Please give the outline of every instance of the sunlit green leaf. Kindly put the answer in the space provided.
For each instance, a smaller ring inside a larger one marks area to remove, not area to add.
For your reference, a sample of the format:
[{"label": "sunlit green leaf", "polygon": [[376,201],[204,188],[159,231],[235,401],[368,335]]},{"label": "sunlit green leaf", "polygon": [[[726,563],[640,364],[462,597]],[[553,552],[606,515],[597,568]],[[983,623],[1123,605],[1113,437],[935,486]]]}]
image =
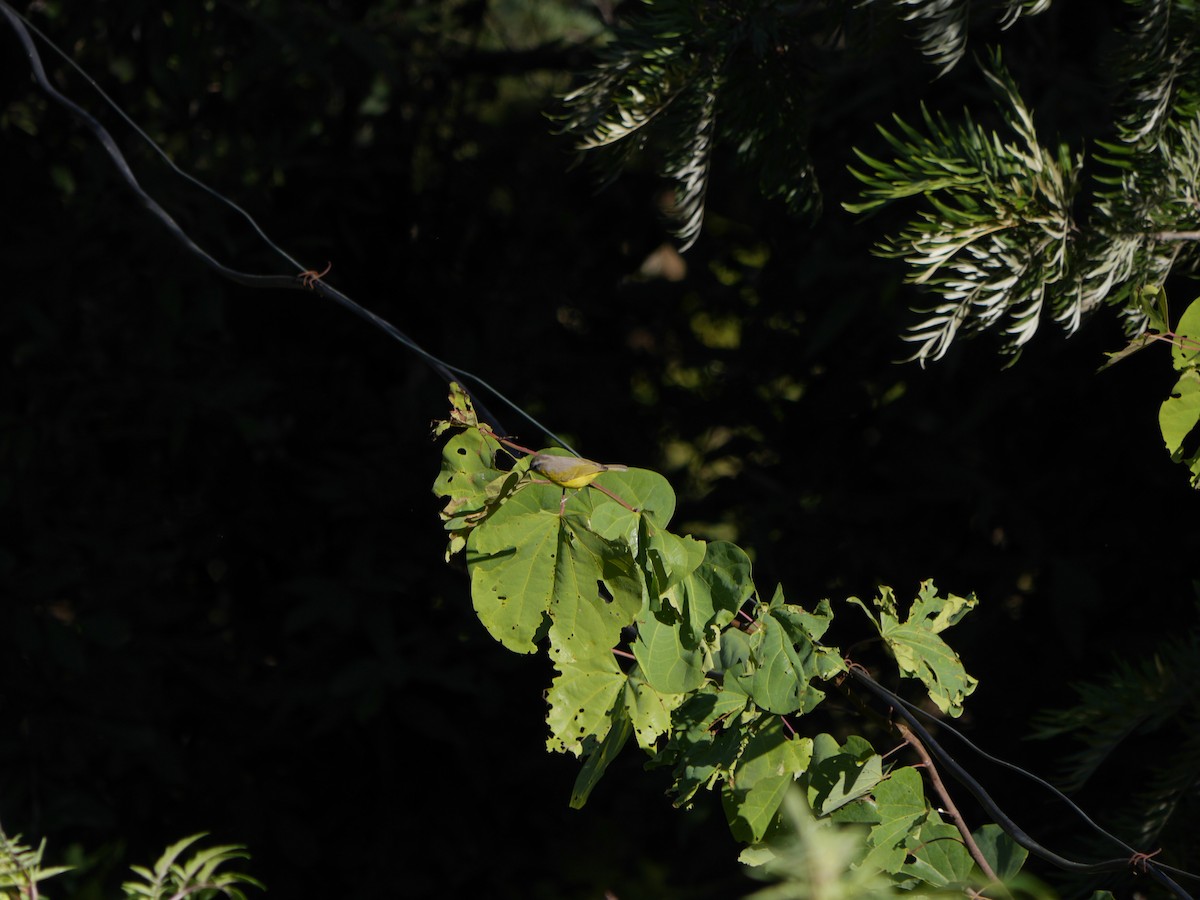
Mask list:
[{"label": "sunlit green leaf", "polygon": [[613,708],[626,683],[626,677],[617,664],[613,655],[596,655],[564,664],[553,681],[546,697],[550,705],[547,721],[551,734],[547,741],[547,748],[555,752],[570,752],[576,755],[583,754],[585,739],[603,740],[613,724]]},{"label": "sunlit green leaf", "polygon": [[688,697],[685,692],[672,693],[661,691],[651,686],[648,681],[634,674],[629,677],[625,685],[624,702],[638,745],[644,750],[649,750],[655,746],[659,737],[667,733],[671,726],[671,713]]},{"label": "sunlit green leaf", "polygon": [[931,698],[943,712],[956,716],[961,714],[963,701],[977,687],[977,680],[966,673],[958,656],[939,635],[941,631],[957,622],[978,603],[973,594],[965,598],[951,594],[945,598],[938,596],[933,581],[924,581],[905,622],[900,620],[893,592],[889,587],[881,586],[879,596],[872,601],[878,612],[878,620],[859,598],[849,598],[851,602],[861,607],[874,622],[902,672],[906,675],[919,678],[925,685]]},{"label": "sunlit green leaf", "polygon": [[809,683],[821,676],[818,653],[807,633],[799,632],[780,615],[787,615],[784,607],[769,610],[756,621],[749,639],[751,654],[747,670],[736,676],[737,681],[759,707],[779,715],[810,712],[823,699],[824,693]]},{"label": "sunlit green leaf", "polygon": [[682,692],[694,690],[703,682],[707,668],[708,652],[704,646],[692,644],[680,626],[679,618],[672,609],[664,608],[657,614],[647,610],[636,619],[638,637],[633,647],[634,654],[649,683],[659,690],[667,692]]}]

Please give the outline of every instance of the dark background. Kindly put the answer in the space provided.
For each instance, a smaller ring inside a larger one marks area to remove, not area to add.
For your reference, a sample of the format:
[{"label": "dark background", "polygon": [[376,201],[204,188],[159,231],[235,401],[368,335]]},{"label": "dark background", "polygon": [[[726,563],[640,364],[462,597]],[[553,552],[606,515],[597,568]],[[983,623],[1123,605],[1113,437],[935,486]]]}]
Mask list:
[{"label": "dark background", "polygon": [[[963,344],[928,369],[898,363],[916,295],[870,248],[898,219],[855,220],[838,207],[855,193],[845,169],[852,144],[884,153],[872,126],[895,111],[912,118],[922,95],[952,111],[986,96],[971,62],[940,82],[900,38],[838,72],[821,99],[813,147],[827,202],[815,225],[759,198],[755,182],[718,154],[705,232],[674,281],[643,264],[670,240],[659,212],[665,187],[645,161],[602,191],[545,115],[588,62],[601,11],[587,2],[171,3],[42,4],[35,18],[180,164],[246,207],[289,252],[375,311],[451,362],[483,375],[592,457],[663,470],[680,493],[680,530],[735,540],[752,553],[764,592],[781,580],[792,603],[870,594],[881,581],[910,597],[923,577],[982,602],[950,638],[981,683],[962,722],[989,749],[1051,775],[1067,745],[1026,742],[1032,713],[1071,702],[1070,681],[1099,674],[1195,624],[1196,495],[1163,449],[1155,415],[1174,378],[1165,354],[1149,351],[1098,375],[1104,352],[1123,345],[1118,322],[1104,310],[1069,340],[1047,327],[1016,365],[1005,369],[989,338]],[[427,426],[446,411],[446,386],[414,356],[340,309],[307,293],[256,291],[222,281],[174,244],[122,183],[90,134],[35,88],[16,39],[0,30],[0,680],[0,821],[83,868],[53,894],[92,898],[177,838],[199,830],[251,847],[249,869],[278,896],[700,897],[731,897],[749,891],[715,796],[687,812],[671,809],[665,778],[628,750],[581,813],[566,808],[577,761],[544,752],[546,660],[508,655],[475,621],[461,565],[446,565],[432,484],[440,455]],[[1067,3],[1004,34],[1005,52],[1051,134],[1077,141],[1109,117],[1103,58],[1120,3]],[[206,249],[243,271],[289,273],[242,220],[168,173],[75,73],[45,55],[63,90],[107,123],[150,189]],[[1071,838],[1038,797],[1012,790],[1014,812],[1034,815],[1048,842]],[[831,638],[843,646],[868,636],[866,622],[847,610]],[[496,403],[502,423],[527,444],[545,441]]]}]

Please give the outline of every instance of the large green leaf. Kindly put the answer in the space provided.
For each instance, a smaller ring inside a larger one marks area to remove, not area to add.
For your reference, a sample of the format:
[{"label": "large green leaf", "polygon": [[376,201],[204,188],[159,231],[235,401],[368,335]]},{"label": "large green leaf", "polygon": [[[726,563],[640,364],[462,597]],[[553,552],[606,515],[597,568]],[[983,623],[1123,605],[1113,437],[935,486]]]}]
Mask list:
[{"label": "large green leaf", "polygon": [[715,609],[733,611],[741,607],[754,591],[751,560],[744,550],[735,544],[725,541],[713,541],[707,545],[702,577],[708,582]]},{"label": "large green leaf", "polygon": [[558,663],[593,654],[608,655],[621,640],[621,630],[632,623],[637,613],[645,604],[645,593],[641,577],[624,543],[607,541],[582,527],[576,517],[566,516],[561,518],[552,600],[548,612],[552,624],[549,630],[551,659]]},{"label": "large green leaf", "polygon": [[638,512],[632,512],[595,488],[586,488],[568,492],[568,507],[584,513],[593,523],[596,531],[606,537],[624,536],[643,517],[652,521],[657,528],[665,529],[674,513],[676,504],[675,494],[666,478],[656,472],[632,467],[625,472],[611,471],[603,473],[595,481]]},{"label": "large green leaf", "polygon": [[[703,559],[693,566],[693,552],[689,549],[675,556],[670,564],[686,568],[686,574],[670,587],[662,603],[649,605],[638,617],[638,638],[632,649],[649,682],[660,691],[673,692],[693,690],[701,684],[708,670],[719,665],[713,658],[720,628],[729,623],[752,590],[749,559],[740,548],[725,542],[715,542],[703,547]],[[660,579],[664,577],[662,564],[668,557],[651,558],[657,573],[649,578]]]},{"label": "large green leaf", "polygon": [[553,654],[587,655],[602,646],[606,652],[619,642],[621,628],[630,624],[644,600],[644,589],[628,548],[622,541],[609,541],[591,532],[583,516],[570,512],[560,514],[559,489],[546,485],[528,485],[506,499],[497,511],[472,531],[467,544],[467,562],[472,581],[472,595],[478,617],[496,639],[515,652],[534,653],[535,643],[554,620]]},{"label": "large green leaf", "polygon": [[941,820],[936,811],[930,811],[928,818],[908,839],[909,859],[901,868],[901,873],[917,878],[933,887],[964,888],[968,884],[973,866],[973,861],[958,829],[954,826]]},{"label": "large green leaf", "polygon": [[783,623],[769,613],[756,621],[757,629],[750,635],[751,664],[748,671],[737,677],[737,682],[761,708],[776,714],[805,713],[814,708],[824,697],[823,693],[808,682],[818,675],[814,648],[807,638],[795,644]]},{"label": "large green leaf", "polygon": [[686,692],[698,688],[704,680],[709,655],[705,647],[693,645],[681,627],[679,618],[673,609],[664,607],[654,614],[647,608],[636,619],[638,637],[633,646],[633,652],[648,682],[661,692]]},{"label": "large green leaf", "polygon": [[680,627],[684,636],[680,639],[688,646],[710,645],[714,647],[720,643],[720,631],[736,617],[736,611],[754,591],[750,578],[750,561],[743,551],[735,545],[725,542],[714,542],[705,546],[704,558],[689,573],[670,588],[662,599],[662,604],[676,610],[680,617]]},{"label": "large green leaf", "polygon": [[472,531],[467,543],[467,563],[471,578],[472,597],[477,615],[493,637],[515,652],[532,653],[537,649],[535,643],[549,624],[547,614],[556,591],[562,524],[558,511],[557,491],[535,486],[520,491],[510,498],[483,524]]}]

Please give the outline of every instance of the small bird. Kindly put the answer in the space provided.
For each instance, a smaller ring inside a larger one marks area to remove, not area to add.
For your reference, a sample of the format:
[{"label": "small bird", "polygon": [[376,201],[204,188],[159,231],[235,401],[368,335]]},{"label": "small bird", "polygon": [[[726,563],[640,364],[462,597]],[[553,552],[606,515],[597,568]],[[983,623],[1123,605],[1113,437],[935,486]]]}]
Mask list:
[{"label": "small bird", "polygon": [[628,470],[624,465],[605,465],[584,458],[538,453],[532,457],[530,468],[543,476],[549,481],[564,488],[579,489],[588,486],[601,474],[607,471],[623,472]]}]

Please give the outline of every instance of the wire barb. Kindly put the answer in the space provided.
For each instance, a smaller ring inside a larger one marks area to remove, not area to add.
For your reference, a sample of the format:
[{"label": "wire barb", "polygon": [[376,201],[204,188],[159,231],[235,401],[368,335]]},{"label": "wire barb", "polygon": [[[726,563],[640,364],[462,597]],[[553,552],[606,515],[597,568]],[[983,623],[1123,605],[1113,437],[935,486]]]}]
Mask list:
[{"label": "wire barb", "polygon": [[319,272],[314,269],[305,271],[300,273],[299,277],[303,285],[310,290],[314,288],[315,284],[323,278],[332,269],[332,263],[328,262],[325,268]]}]

